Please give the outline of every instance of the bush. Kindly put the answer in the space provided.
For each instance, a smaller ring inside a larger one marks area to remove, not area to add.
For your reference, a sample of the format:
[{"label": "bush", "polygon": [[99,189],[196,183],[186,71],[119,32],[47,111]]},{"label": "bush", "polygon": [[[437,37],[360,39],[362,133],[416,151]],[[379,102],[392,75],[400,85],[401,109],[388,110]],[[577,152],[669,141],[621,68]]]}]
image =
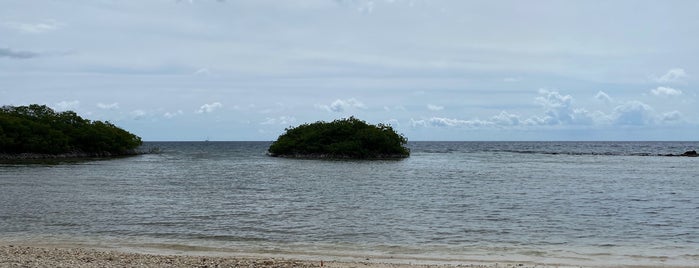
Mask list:
[{"label": "bush", "polygon": [[83,119],[74,112],[70,111],[58,113],[44,105],[33,104],[28,106],[4,106],[0,108],[0,153],[18,154],[23,153],[57,154],[72,153],[80,153],[100,155],[119,155],[133,153],[136,148],[142,144],[141,138],[118,127],[108,122],[94,121]]},{"label": "bush", "polygon": [[404,158],[409,156],[410,152],[405,146],[407,139],[394,131],[392,127],[384,124],[372,125],[353,117],[346,119],[340,119],[329,123],[321,121],[310,124],[305,124],[292,128],[288,128],[270,147],[268,151],[271,156],[313,158],[346,158],[361,159],[384,158]]}]

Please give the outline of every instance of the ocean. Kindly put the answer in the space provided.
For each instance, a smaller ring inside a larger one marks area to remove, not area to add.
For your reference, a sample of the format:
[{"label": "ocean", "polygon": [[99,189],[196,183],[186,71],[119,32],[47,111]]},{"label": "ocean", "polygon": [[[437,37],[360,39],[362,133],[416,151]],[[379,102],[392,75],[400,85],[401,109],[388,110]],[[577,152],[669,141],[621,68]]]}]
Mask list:
[{"label": "ocean", "polygon": [[146,142],[144,148],[159,147],[160,153],[105,160],[62,161],[50,163],[0,164],[0,243],[36,243],[108,247],[144,252],[215,254],[259,254],[326,259],[365,259],[395,262],[463,264],[486,262],[518,261],[554,265],[589,266],[629,265],[672,266],[699,266],[699,158],[657,156],[664,154],[678,154],[699,148],[699,142],[410,142],[411,157],[403,160],[314,160],[273,158],[265,155],[269,142]]}]

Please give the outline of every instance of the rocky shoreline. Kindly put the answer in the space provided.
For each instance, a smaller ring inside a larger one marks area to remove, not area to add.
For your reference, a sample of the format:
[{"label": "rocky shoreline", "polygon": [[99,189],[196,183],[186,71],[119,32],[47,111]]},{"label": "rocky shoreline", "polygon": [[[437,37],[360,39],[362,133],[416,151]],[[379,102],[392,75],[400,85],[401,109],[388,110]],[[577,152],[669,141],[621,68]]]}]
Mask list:
[{"label": "rocky shoreline", "polygon": [[[121,252],[112,250],[105,250],[85,248],[75,248],[71,247],[65,248],[9,245],[0,245],[0,267],[60,267],[84,268],[135,267],[220,267],[260,267],[264,268],[319,267],[337,268],[342,267],[389,268],[423,268],[456,267],[452,265],[438,265],[372,262],[368,260],[359,262],[347,262],[330,260],[326,261],[320,260],[305,260],[268,257],[238,256],[208,256],[186,255],[163,255]],[[505,268],[548,267],[540,265],[519,263],[494,263],[492,264],[462,264],[457,267],[486,268],[498,267]]]}]

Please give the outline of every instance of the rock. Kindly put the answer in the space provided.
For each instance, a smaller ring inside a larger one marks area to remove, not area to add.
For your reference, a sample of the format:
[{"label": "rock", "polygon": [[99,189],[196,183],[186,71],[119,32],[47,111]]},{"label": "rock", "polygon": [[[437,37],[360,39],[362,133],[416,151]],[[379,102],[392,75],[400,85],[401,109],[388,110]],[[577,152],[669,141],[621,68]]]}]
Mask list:
[{"label": "rock", "polygon": [[698,155],[696,151],[697,150],[693,150],[691,151],[687,151],[680,156],[694,157],[697,157]]}]

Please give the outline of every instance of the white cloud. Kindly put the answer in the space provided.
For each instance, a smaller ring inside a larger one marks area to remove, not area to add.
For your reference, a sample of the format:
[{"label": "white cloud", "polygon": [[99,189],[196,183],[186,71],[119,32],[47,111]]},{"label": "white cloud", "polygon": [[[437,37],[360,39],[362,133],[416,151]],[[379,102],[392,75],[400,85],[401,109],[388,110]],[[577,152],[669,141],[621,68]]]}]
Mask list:
[{"label": "white cloud", "polygon": [[473,120],[465,120],[449,118],[439,117],[430,117],[432,118],[417,120],[411,119],[411,125],[414,127],[422,126],[423,127],[480,127],[489,126],[494,123],[477,119]]},{"label": "white cloud", "polygon": [[400,124],[399,120],[395,119],[387,119],[389,120],[385,120],[384,123],[385,124],[392,126],[400,126]]},{"label": "white cloud", "polygon": [[655,113],[653,108],[648,105],[638,101],[631,101],[619,106],[614,109],[613,115],[613,124],[618,125],[644,125],[651,124],[655,122]]},{"label": "white cloud", "polygon": [[[542,89],[538,91],[541,96],[536,98],[537,102],[545,108],[545,116],[533,117],[525,122],[531,125],[556,125],[560,124],[577,125],[588,125],[601,122],[605,120],[600,113],[592,113],[585,109],[573,107],[574,98],[570,95],[563,95],[556,91]],[[604,99],[605,97],[611,101],[611,98],[605,93],[600,91],[596,96]]]},{"label": "white cloud", "polygon": [[440,111],[445,109],[443,108],[445,107],[436,105],[430,104],[428,104],[427,107],[430,111]]},{"label": "white cloud", "polygon": [[519,116],[514,114],[509,113],[505,111],[502,111],[501,113],[491,118],[492,123],[496,125],[512,126],[519,125],[521,120]]},{"label": "white cloud", "polygon": [[169,119],[179,115],[182,115],[183,113],[183,111],[181,110],[179,110],[175,112],[167,112],[163,114],[163,118],[164,117]]},{"label": "white cloud", "polygon": [[660,86],[662,87],[657,87],[656,89],[652,89],[651,92],[653,95],[660,96],[677,96],[682,95],[683,92],[680,90],[668,87],[664,87]]},{"label": "white cloud", "polygon": [[6,28],[25,33],[35,34],[42,33],[54,30],[60,28],[63,24],[58,22],[54,20],[46,20],[41,22],[33,23],[28,23],[11,21],[0,23],[0,25]]},{"label": "white cloud", "polygon": [[[525,119],[520,115],[504,111],[486,120],[474,119],[469,120],[439,117],[434,117],[419,120],[411,119],[411,126],[416,127],[464,127],[481,128],[504,127],[530,127],[560,125],[578,125],[582,126],[599,125],[643,125],[657,122],[657,117],[652,107],[637,101],[628,102],[618,106],[609,114],[599,111],[592,112],[582,108],[577,108],[572,105],[574,100],[572,96],[560,94],[558,91],[540,90],[536,102],[542,105],[545,109],[543,114],[531,116]],[[664,121],[673,121],[680,116],[675,113],[669,113],[662,116]],[[598,99],[611,100],[605,93],[600,91],[597,95]]]},{"label": "white cloud", "polygon": [[670,83],[677,82],[681,81],[688,76],[684,69],[680,68],[674,68],[669,70],[668,69],[667,73],[660,77],[655,78],[655,81],[661,83]]},{"label": "white cloud", "polygon": [[200,107],[199,109],[194,112],[198,114],[207,113],[211,113],[216,110],[224,106],[219,102],[215,102],[210,104],[205,104],[201,106]]},{"label": "white cloud", "polygon": [[143,118],[148,114],[145,111],[139,109],[132,111],[130,114],[132,115],[133,119],[138,120]]},{"label": "white cloud", "polygon": [[602,91],[598,91],[598,93],[593,97],[597,100],[605,103],[609,103],[613,102],[613,99],[606,93]]},{"label": "white cloud", "polygon": [[96,106],[101,109],[108,110],[114,110],[119,109],[119,104],[115,102],[116,103],[106,104],[99,102]]},{"label": "white cloud", "polygon": [[267,119],[259,124],[266,125],[272,125],[276,124],[285,125],[293,124],[296,120],[294,117],[288,116],[281,116],[277,118],[265,118]]},{"label": "white cloud", "polygon": [[74,100],[72,101],[62,101],[58,103],[56,103],[56,109],[60,111],[62,111],[73,110],[78,108],[80,103],[78,100]]},{"label": "white cloud", "polygon": [[540,96],[535,99],[542,105],[546,107],[555,108],[569,108],[573,100],[572,96],[568,95],[562,95],[556,91],[552,91],[544,89],[540,89],[539,92]]},{"label": "white cloud", "polygon": [[351,99],[344,99],[346,100],[338,99],[336,100],[329,105],[316,105],[316,107],[322,109],[326,110],[330,112],[343,112],[349,108],[353,108],[366,109],[366,106],[361,102],[353,98],[349,98]]},{"label": "white cloud", "polygon": [[570,123],[574,121],[575,117],[573,116],[575,112],[572,108],[573,97],[569,95],[561,95],[559,92],[542,89],[540,89],[538,94],[543,95],[536,98],[536,101],[546,109],[546,120],[542,121],[551,124]]}]

